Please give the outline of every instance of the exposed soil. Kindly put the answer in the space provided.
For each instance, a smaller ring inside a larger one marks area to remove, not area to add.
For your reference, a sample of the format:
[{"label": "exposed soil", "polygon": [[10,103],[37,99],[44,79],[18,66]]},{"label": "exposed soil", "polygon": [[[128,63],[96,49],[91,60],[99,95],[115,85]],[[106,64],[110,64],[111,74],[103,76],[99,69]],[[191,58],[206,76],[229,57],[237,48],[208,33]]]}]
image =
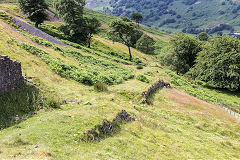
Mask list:
[{"label": "exposed soil", "polygon": [[235,117],[231,115],[222,108],[220,106],[204,101],[192,96],[185,93],[179,91],[175,89],[167,89],[169,93],[169,98],[180,105],[188,106],[192,108],[199,109],[202,111],[195,111],[201,114],[216,115],[220,118],[223,119],[227,118],[232,120],[236,122],[240,125],[240,123]]}]

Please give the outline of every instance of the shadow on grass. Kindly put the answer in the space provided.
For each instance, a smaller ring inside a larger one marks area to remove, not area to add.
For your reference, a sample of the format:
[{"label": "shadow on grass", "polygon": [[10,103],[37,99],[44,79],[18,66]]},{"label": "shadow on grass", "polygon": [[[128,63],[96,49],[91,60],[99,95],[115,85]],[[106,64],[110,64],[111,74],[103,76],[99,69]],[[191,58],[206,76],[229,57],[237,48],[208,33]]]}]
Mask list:
[{"label": "shadow on grass", "polygon": [[25,82],[21,84],[14,90],[12,90],[6,93],[0,93],[0,130],[9,127],[22,121],[32,116],[33,115],[33,111],[37,110],[39,106],[41,103],[41,99],[42,99],[40,94],[39,89],[32,85],[30,85]]}]

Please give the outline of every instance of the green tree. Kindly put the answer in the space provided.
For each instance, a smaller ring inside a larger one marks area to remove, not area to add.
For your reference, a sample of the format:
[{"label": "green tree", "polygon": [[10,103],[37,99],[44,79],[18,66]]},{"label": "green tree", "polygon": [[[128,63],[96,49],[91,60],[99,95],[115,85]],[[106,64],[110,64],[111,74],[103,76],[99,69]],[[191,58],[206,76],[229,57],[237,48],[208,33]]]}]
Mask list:
[{"label": "green tree", "polygon": [[39,24],[43,23],[47,18],[47,15],[45,11],[48,7],[44,0],[20,0],[18,1],[21,11],[25,14],[27,14],[29,19],[34,22],[35,22],[35,27],[37,27],[38,29]]},{"label": "green tree", "polygon": [[155,47],[154,46],[156,42],[155,43],[154,39],[145,34],[144,33],[138,41],[137,40],[136,47],[137,49],[147,54],[154,54]]},{"label": "green tree", "polygon": [[202,51],[198,54],[196,61],[196,63],[189,73],[196,79],[204,81],[213,86],[220,88],[225,88],[231,90],[236,90],[240,89],[240,42],[237,38],[233,38],[226,35],[224,36],[220,36],[216,38],[211,39],[210,42],[205,44]]},{"label": "green tree", "polygon": [[109,35],[111,39],[118,40],[125,44],[128,47],[129,51],[129,60],[132,61],[131,47],[134,47],[137,41],[142,35],[143,33],[137,29],[133,23],[131,22],[126,22],[120,19],[116,20],[114,20],[110,25],[111,30],[110,31],[108,35]]},{"label": "green tree", "polygon": [[132,21],[133,19],[139,26],[139,24],[143,19],[143,17],[140,13],[136,12],[137,13],[132,13],[131,16]]},{"label": "green tree", "polygon": [[79,19],[82,20],[83,18],[83,11],[85,4],[85,0],[61,0],[57,1],[55,6],[59,16],[67,23],[70,24],[75,24],[79,23]]},{"label": "green tree", "polygon": [[202,32],[198,34],[197,38],[201,41],[208,41],[209,40],[209,36],[206,32]]},{"label": "green tree", "polygon": [[127,22],[131,22],[131,20],[127,17],[125,16],[121,16],[123,17],[120,17],[123,21]]},{"label": "green tree", "polygon": [[180,33],[176,35],[170,40],[170,46],[169,50],[171,50],[166,54],[162,55],[162,62],[163,64],[168,66],[173,70],[177,72],[177,74],[182,73],[180,74],[184,74],[189,71],[190,68],[195,64],[195,60],[197,55],[197,53],[201,51],[201,43],[196,39],[190,36],[183,33]]},{"label": "green tree", "polygon": [[93,36],[93,34],[95,34],[99,32],[99,28],[101,25],[100,21],[98,19],[94,18],[85,18],[85,33],[87,38],[88,48],[91,48],[91,40]]},{"label": "green tree", "polygon": [[85,0],[58,0],[56,4],[56,9],[58,13],[58,14],[66,23],[66,25],[61,27],[62,31],[69,36],[72,40],[77,42],[80,41],[85,41],[87,38],[85,28],[86,25],[85,22],[83,15],[83,11],[85,4]]}]

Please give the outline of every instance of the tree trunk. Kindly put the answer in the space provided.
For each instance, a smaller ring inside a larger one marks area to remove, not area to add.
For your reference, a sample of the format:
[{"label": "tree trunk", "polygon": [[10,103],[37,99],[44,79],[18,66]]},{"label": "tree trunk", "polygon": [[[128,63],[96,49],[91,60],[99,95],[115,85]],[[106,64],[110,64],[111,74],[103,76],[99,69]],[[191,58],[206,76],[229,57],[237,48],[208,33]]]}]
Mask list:
[{"label": "tree trunk", "polygon": [[35,25],[36,28],[40,27],[39,26],[39,22],[36,22]]},{"label": "tree trunk", "polygon": [[88,42],[88,48],[91,48],[91,39],[89,39]]},{"label": "tree trunk", "polygon": [[132,61],[132,57],[131,50],[130,46],[128,46],[129,52],[129,61]]}]

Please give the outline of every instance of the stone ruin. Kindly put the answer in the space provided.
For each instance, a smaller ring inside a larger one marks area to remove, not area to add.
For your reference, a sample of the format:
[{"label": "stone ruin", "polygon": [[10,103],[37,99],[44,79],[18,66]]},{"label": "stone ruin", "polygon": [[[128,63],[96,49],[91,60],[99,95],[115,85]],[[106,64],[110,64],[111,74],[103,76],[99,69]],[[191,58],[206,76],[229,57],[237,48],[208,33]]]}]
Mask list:
[{"label": "stone ruin", "polygon": [[152,86],[148,88],[148,90],[143,92],[142,95],[144,97],[144,101],[143,99],[142,104],[150,104],[148,100],[151,95],[152,94],[158,90],[160,88],[166,87],[167,88],[171,88],[171,85],[170,84],[163,81],[164,80],[160,80],[158,81],[152,85]]},{"label": "stone ruin", "polygon": [[22,75],[21,64],[20,62],[14,61],[12,60],[7,56],[6,55],[2,56],[0,54],[0,92],[7,92],[11,90],[11,89],[15,89],[18,85],[24,81],[24,79]]}]

